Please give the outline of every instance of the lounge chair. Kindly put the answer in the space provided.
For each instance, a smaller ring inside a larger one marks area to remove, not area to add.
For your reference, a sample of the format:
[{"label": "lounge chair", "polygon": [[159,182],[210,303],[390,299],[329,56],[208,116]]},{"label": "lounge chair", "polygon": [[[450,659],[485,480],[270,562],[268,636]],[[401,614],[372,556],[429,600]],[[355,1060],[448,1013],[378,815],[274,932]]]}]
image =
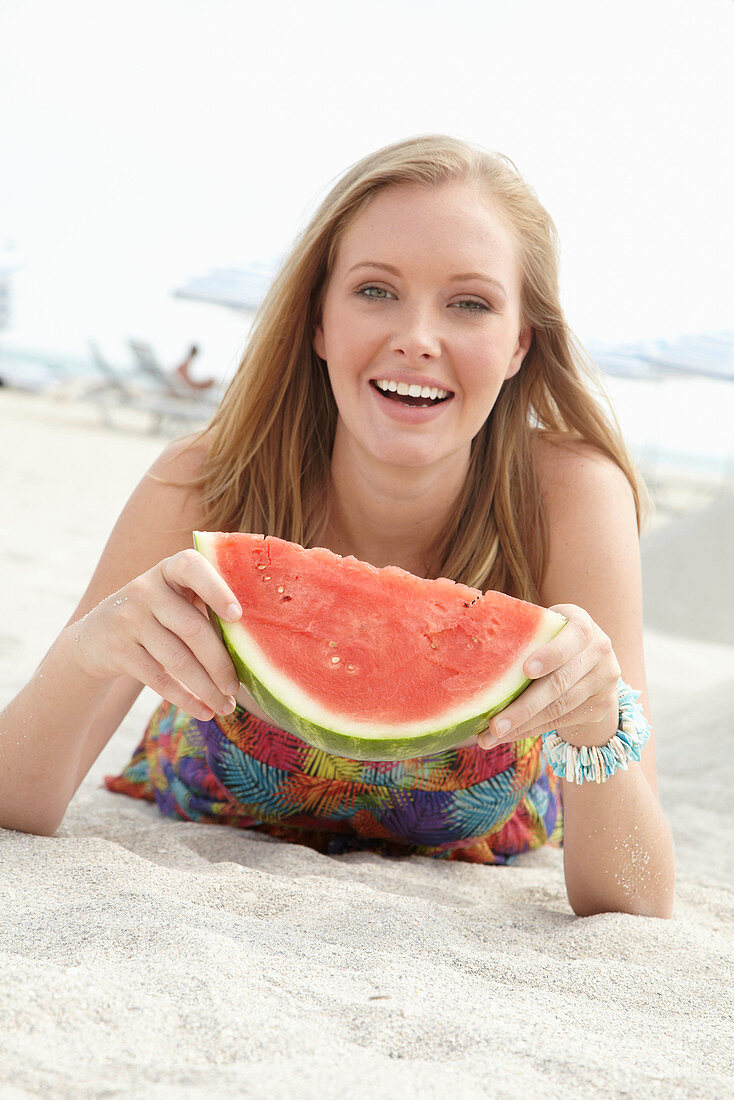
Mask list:
[{"label": "lounge chair", "polygon": [[174,397],[198,404],[202,408],[209,411],[213,408],[215,403],[212,396],[203,391],[191,387],[182,379],[174,373],[166,371],[158,360],[150,345],[139,341],[131,340],[129,345],[136,359],[138,367],[143,374],[154,381],[162,392]]},{"label": "lounge chair", "polygon": [[192,426],[203,425],[211,411],[212,407],[170,391],[161,393],[159,388],[152,390],[134,386],[129,377],[116,369],[104,357],[95,343],[90,341],[89,346],[93,363],[104,381],[88,389],[85,396],[97,405],[107,426],[114,427],[113,411],[122,407],[149,414],[152,419],[151,430],[160,431],[165,423],[171,423],[177,426],[184,424]]}]

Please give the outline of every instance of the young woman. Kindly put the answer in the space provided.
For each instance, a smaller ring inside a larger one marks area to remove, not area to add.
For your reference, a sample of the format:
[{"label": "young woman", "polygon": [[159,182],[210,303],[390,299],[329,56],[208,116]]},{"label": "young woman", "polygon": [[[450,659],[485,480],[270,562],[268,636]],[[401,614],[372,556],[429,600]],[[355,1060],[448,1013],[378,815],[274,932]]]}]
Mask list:
[{"label": "young woman", "polygon": [[[644,745],[648,730],[625,683],[637,688],[648,713],[643,659],[638,534],[641,495],[619,431],[600,409],[560,308],[554,227],[548,215],[509,161],[446,137],[426,137],[395,144],[361,161],[336,185],[292,251],[262,308],[239,370],[208,429],[166,449],[126,504],[78,608],[30,682],[3,713],[0,725],[0,826],[49,834],[57,828],[75,791],[145,683],[164,698],[130,767],[110,787],[153,799],[171,816],[257,828],[331,852],[359,844],[492,863],[562,836],[568,899],[578,915],[614,910],[667,917],[672,909],[673,849],[656,793],[654,738],[609,776],[584,749],[612,742],[622,717]],[[205,614],[207,604],[226,620],[248,615],[215,571],[191,547],[193,529],[259,531],[429,577],[444,576],[556,608],[570,621],[557,638],[537,651],[524,666],[533,683],[471,744],[426,760],[366,766],[326,756],[271,725],[238,683],[231,661]],[[556,729],[563,759],[606,781],[573,783],[541,753],[541,736]]]}]

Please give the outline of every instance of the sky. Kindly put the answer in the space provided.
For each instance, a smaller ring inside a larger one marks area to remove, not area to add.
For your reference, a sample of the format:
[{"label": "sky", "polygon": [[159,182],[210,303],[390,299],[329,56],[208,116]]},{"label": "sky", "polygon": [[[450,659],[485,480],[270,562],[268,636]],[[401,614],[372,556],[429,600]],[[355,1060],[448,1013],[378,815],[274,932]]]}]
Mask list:
[{"label": "sky", "polygon": [[0,0],[0,236],[15,240],[23,265],[15,280],[12,327],[2,339],[69,349],[136,336],[160,341],[171,356],[190,339],[224,354],[242,330],[242,319],[217,307],[194,307],[172,300],[171,290],[213,267],[272,261],[283,252],[334,178],[362,155],[393,140],[424,132],[447,132],[510,155],[556,220],[561,240],[563,301],[571,325],[584,340],[627,341],[732,328],[734,163],[731,136],[734,0],[368,0],[259,0]]}]

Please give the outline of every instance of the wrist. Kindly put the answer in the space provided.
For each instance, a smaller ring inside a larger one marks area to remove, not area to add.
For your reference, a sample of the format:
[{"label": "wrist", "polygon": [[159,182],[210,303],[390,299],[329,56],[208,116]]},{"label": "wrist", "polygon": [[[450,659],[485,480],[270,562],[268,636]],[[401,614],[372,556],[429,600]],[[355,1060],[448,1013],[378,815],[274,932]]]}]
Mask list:
[{"label": "wrist", "polygon": [[92,688],[101,685],[109,686],[118,676],[102,668],[94,661],[83,633],[83,620],[66,626],[58,637],[56,648],[63,661]]},{"label": "wrist", "polygon": [[565,742],[576,748],[588,748],[604,746],[614,735],[618,727],[619,719],[619,712],[618,705],[606,715],[603,720],[592,724],[565,727],[556,731],[559,737]]},{"label": "wrist", "polygon": [[544,755],[552,771],[558,776],[581,785],[585,781],[604,782],[620,769],[627,770],[629,760],[637,761],[641,760],[641,753],[649,739],[651,731],[638,702],[640,693],[634,691],[620,680],[618,692],[619,716],[617,728],[605,743],[575,745],[553,730],[543,735],[542,742]]}]

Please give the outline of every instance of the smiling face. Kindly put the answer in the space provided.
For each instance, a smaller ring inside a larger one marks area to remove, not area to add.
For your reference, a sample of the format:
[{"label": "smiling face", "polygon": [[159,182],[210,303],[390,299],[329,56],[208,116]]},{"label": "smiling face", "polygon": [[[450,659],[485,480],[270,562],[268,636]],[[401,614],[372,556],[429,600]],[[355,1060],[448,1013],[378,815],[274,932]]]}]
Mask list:
[{"label": "smiling face", "polygon": [[339,244],[333,270],[324,295],[321,321],[314,336],[315,351],[326,363],[339,414],[335,454],[353,449],[391,466],[419,467],[450,459],[468,464],[470,444],[490,413],[503,382],[518,371],[531,339],[531,330],[520,323],[521,276],[516,246],[505,220],[476,182],[454,182],[435,186],[404,184],[387,187],[348,226]]}]

